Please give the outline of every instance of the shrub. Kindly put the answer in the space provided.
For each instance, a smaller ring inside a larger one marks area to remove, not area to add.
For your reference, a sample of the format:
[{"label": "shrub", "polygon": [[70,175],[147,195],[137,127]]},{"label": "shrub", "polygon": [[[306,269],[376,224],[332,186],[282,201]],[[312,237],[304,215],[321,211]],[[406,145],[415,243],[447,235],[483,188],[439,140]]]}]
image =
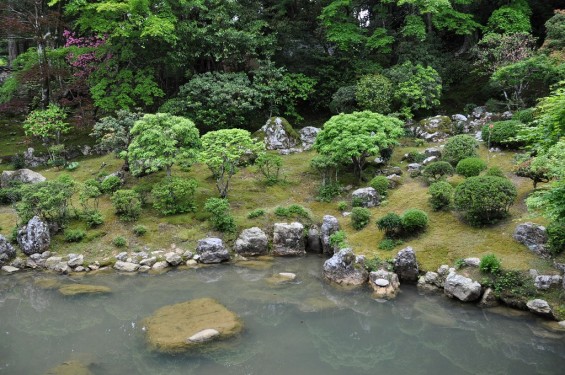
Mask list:
[{"label": "shrub", "polygon": [[388,187],[389,189],[389,182],[386,176],[376,176],[370,181],[369,186],[373,188],[383,197],[387,195]]},{"label": "shrub", "polygon": [[79,163],[75,161],[74,161],[70,163],[64,168],[67,170],[72,171],[76,170],[79,166]]},{"label": "shrub", "polygon": [[112,243],[113,245],[119,248],[125,247],[127,244],[127,242],[125,238],[121,236],[120,236],[113,238]]},{"label": "shrub", "polygon": [[261,172],[264,176],[268,185],[272,185],[276,184],[279,180],[280,169],[281,169],[283,163],[283,159],[279,155],[268,153],[263,153],[257,158],[255,162]]},{"label": "shrub", "polygon": [[478,176],[481,172],[487,168],[487,164],[481,158],[466,158],[459,161],[456,167],[456,172],[460,175],[465,177],[469,177]]},{"label": "shrub", "polygon": [[534,108],[528,108],[515,112],[512,118],[513,119],[525,124],[529,124],[534,121]]},{"label": "shrub", "polygon": [[79,242],[83,240],[86,236],[86,232],[83,230],[79,229],[73,230],[69,229],[64,232],[64,238],[65,242]]},{"label": "shrub", "polygon": [[495,166],[488,169],[485,174],[487,176],[501,177],[504,178],[506,177],[504,173],[500,167]]},{"label": "shrub", "polygon": [[118,190],[120,187],[122,183],[121,179],[117,176],[115,175],[111,175],[107,177],[101,182],[100,188],[103,193],[112,193]]},{"label": "shrub", "polygon": [[351,206],[354,207],[362,207],[364,205],[364,201],[363,198],[359,197],[353,197],[351,202]]},{"label": "shrub", "polygon": [[438,162],[433,162],[427,165],[422,171],[422,175],[425,181],[429,184],[445,179],[448,176],[452,176],[454,172],[454,169],[451,164],[445,161],[436,161]]},{"label": "shrub", "polygon": [[489,224],[507,215],[508,210],[514,201],[517,195],[517,191],[513,184],[507,179],[499,177],[487,176],[478,176],[469,178],[457,186],[454,195],[454,205],[457,210],[464,212],[466,219],[473,225]]},{"label": "shrub", "polygon": [[214,229],[222,232],[226,232],[230,233],[235,232],[236,228],[235,220],[230,211],[231,211],[229,203],[226,198],[210,198],[206,200],[204,208],[205,211],[211,214],[210,221]]},{"label": "shrub", "polygon": [[420,163],[424,161],[427,157],[425,154],[415,151],[410,151],[412,152],[408,152],[405,157],[405,160],[411,163]]},{"label": "shrub", "polygon": [[456,165],[461,160],[465,158],[478,156],[477,151],[478,147],[478,143],[475,138],[469,135],[461,134],[463,135],[457,135],[448,139],[443,150],[442,155],[443,160],[448,162],[452,165]]},{"label": "shrub", "polygon": [[132,230],[135,236],[140,237],[146,234],[147,230],[147,229],[145,226],[141,225],[136,225],[138,226],[134,226]]},{"label": "shrub", "polygon": [[95,209],[87,209],[89,210],[85,210],[81,215],[81,218],[85,221],[89,228],[90,227],[95,227],[103,224],[104,223],[104,219],[100,211]]},{"label": "shrub", "polygon": [[139,194],[141,200],[142,206],[144,206],[148,204],[150,196],[154,186],[154,184],[149,182],[141,182],[134,187],[133,190]]},{"label": "shrub", "polygon": [[430,186],[428,190],[429,198],[429,202],[433,209],[437,211],[444,209],[448,209],[451,205],[454,188],[448,183],[444,181],[439,181],[434,183]]},{"label": "shrub", "polygon": [[328,183],[320,186],[316,199],[322,202],[331,202],[332,199],[341,194],[342,189],[340,184],[336,183]]},{"label": "shrub", "polygon": [[338,203],[338,209],[341,213],[342,212],[346,211],[348,207],[348,203],[345,201],[341,201],[339,202]]},{"label": "shrub", "polygon": [[547,226],[548,244],[550,251],[553,255],[557,255],[565,250],[565,224],[557,222],[552,222]]},{"label": "shrub", "polygon": [[407,234],[417,233],[425,230],[428,224],[428,215],[424,211],[417,209],[409,209],[404,212],[401,218],[402,227],[402,231]]},{"label": "shrub", "polygon": [[494,290],[497,297],[504,296],[521,297],[525,298],[535,296],[537,291],[529,274],[525,274],[514,270],[506,271],[500,270],[498,273],[494,274],[494,279],[491,286]]},{"label": "shrub", "polygon": [[331,235],[330,234],[329,241],[331,246],[338,249],[342,249],[347,247],[346,236],[345,232],[340,230],[335,232]]},{"label": "shrub", "polygon": [[18,181],[10,181],[7,187],[3,188],[0,188],[0,204],[11,204],[21,200],[22,194],[21,188],[23,184]]},{"label": "shrub", "polygon": [[138,219],[141,213],[141,201],[138,193],[133,190],[125,189],[123,190],[118,190],[112,195],[111,200],[115,210],[116,215],[123,221],[134,221]]},{"label": "shrub", "polygon": [[381,241],[380,241],[378,245],[378,249],[382,250],[389,251],[393,249],[398,246],[403,244],[403,241],[389,238],[386,238]]},{"label": "shrub", "polygon": [[351,86],[347,86],[341,87],[332,95],[332,99],[329,105],[330,111],[335,114],[344,113],[351,113],[357,110],[357,106],[356,97],[357,86],[353,85]]},{"label": "shrub", "polygon": [[195,199],[194,197],[197,186],[196,180],[177,177],[167,177],[153,187],[151,194],[153,198],[153,206],[161,215],[170,215],[184,213],[194,211],[195,207]]},{"label": "shrub", "polygon": [[309,218],[310,216],[308,212],[303,206],[295,204],[293,204],[288,207],[289,214],[294,215],[305,218]]},{"label": "shrub", "polygon": [[281,217],[286,218],[290,217],[290,213],[288,209],[289,208],[281,207],[283,206],[279,206],[275,208],[274,213],[277,216]]},{"label": "shrub", "polygon": [[501,267],[501,263],[499,259],[493,254],[489,254],[482,257],[480,261],[479,267],[481,271],[481,272],[495,274],[499,272]]},{"label": "shrub", "polygon": [[262,216],[266,215],[265,214],[265,210],[261,209],[256,209],[250,212],[249,213],[247,217],[249,218],[247,219],[253,219]]},{"label": "shrub", "polygon": [[376,224],[379,230],[385,231],[385,237],[393,238],[400,234],[402,230],[402,220],[400,216],[395,213],[387,213],[386,215],[377,220]]},{"label": "shrub", "polygon": [[354,229],[359,230],[363,229],[364,227],[368,225],[370,221],[371,213],[367,208],[356,207],[352,209],[351,216],[351,222]]},{"label": "shrub", "polygon": [[362,110],[367,110],[378,113],[386,114],[390,112],[391,101],[393,96],[393,90],[391,81],[386,77],[379,74],[363,76],[358,82],[355,95],[357,102]]},{"label": "shrub", "polygon": [[490,124],[485,125],[482,129],[482,137],[483,141],[488,142],[488,145],[510,146],[514,146],[518,145],[514,139],[517,135],[521,125],[520,121],[514,120],[508,120],[506,121],[501,121]]}]

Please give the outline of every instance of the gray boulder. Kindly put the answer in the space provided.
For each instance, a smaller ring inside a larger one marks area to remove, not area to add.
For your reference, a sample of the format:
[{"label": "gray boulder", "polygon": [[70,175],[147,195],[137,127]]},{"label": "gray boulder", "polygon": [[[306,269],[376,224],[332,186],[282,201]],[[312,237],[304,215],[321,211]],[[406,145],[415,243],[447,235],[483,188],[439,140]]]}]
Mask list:
[{"label": "gray boulder", "polygon": [[19,268],[8,265],[5,265],[1,267],[1,270],[9,274],[15,273],[16,272],[20,270]]},{"label": "gray boulder", "polygon": [[49,228],[47,224],[41,220],[38,216],[34,216],[27,224],[18,231],[17,237],[17,241],[24,253],[28,256],[37,253],[41,253],[47,250],[50,245],[50,237]]},{"label": "gray boulder", "polygon": [[29,169],[20,169],[13,171],[3,171],[0,177],[0,187],[4,188],[9,186],[10,182],[20,182],[26,184],[33,184],[41,182],[46,181],[46,178],[42,175]]},{"label": "gray boulder", "polygon": [[16,255],[16,251],[12,245],[8,242],[4,236],[0,235],[0,267],[9,263]]},{"label": "gray boulder", "polygon": [[528,223],[519,224],[514,231],[513,238],[517,241],[525,245],[532,251],[540,256],[545,257],[549,257],[550,254],[546,244],[548,240],[546,229],[544,226],[538,225],[530,222],[526,222]]},{"label": "gray boulder", "polygon": [[223,241],[219,238],[212,238],[206,238],[198,241],[196,251],[199,256],[199,260],[201,263],[208,264],[220,263],[225,261],[229,261],[230,257],[228,250],[224,246]]},{"label": "gray boulder", "polygon": [[321,234],[320,229],[317,225],[313,225],[309,228],[306,243],[306,251],[313,253],[322,253]]},{"label": "gray boulder", "polygon": [[407,171],[411,177],[415,177],[419,176],[423,167],[422,164],[416,163],[411,163],[407,165]]},{"label": "gray boulder", "polygon": [[167,263],[174,267],[175,267],[183,263],[183,260],[181,256],[175,252],[169,252],[165,254],[165,259]]},{"label": "gray boulder", "polygon": [[424,150],[424,154],[428,157],[433,156],[435,156],[439,158],[442,156],[441,150],[439,148],[435,147],[431,147]]},{"label": "gray boulder", "polygon": [[430,156],[428,157],[422,161],[422,165],[425,166],[426,166],[434,162],[440,161],[438,160],[440,159],[436,156]]},{"label": "gray boulder", "polygon": [[356,190],[352,192],[352,199],[359,201],[362,207],[370,208],[378,206],[380,203],[380,196],[378,192],[374,188],[370,187],[361,188]]},{"label": "gray boulder", "polygon": [[326,254],[332,255],[339,249],[335,249],[330,243],[330,236],[334,233],[340,230],[340,226],[338,220],[334,216],[328,215],[324,215],[322,224],[320,236],[321,240],[322,252]]},{"label": "gray boulder", "polygon": [[483,308],[487,308],[494,307],[499,305],[498,299],[496,297],[494,292],[491,288],[487,288],[484,292],[478,305]]},{"label": "gray boulder", "polygon": [[528,301],[526,304],[527,308],[532,312],[538,315],[544,316],[544,317],[553,319],[554,317],[552,310],[547,301],[540,299],[535,299]]},{"label": "gray boulder", "polygon": [[114,264],[113,268],[118,271],[125,272],[135,272],[140,268],[139,264],[134,263],[130,262],[118,261]]},{"label": "gray boulder", "polygon": [[267,150],[284,150],[293,148],[299,145],[300,139],[299,140],[300,135],[294,130],[287,120],[281,117],[271,117],[266,123],[258,132],[256,135],[263,138]]},{"label": "gray boulder", "polygon": [[23,153],[24,157],[24,164],[27,166],[32,167],[36,167],[38,166],[47,164],[49,158],[45,155],[43,156],[39,156],[35,155],[35,151],[34,148],[30,147]]},{"label": "gray boulder", "polygon": [[84,263],[84,256],[81,254],[69,254],[68,259],[69,259],[67,262],[68,266],[74,268],[80,266]]},{"label": "gray boulder", "polygon": [[440,115],[438,116],[430,117],[422,120],[413,128],[413,132],[417,137],[425,139],[427,141],[434,142],[444,138],[449,135],[453,134],[453,128],[451,119],[449,117]]},{"label": "gray boulder", "polygon": [[355,255],[351,249],[347,248],[341,250],[333,255],[330,259],[326,260],[323,266],[323,271],[324,277],[333,282],[343,285],[359,286],[365,283],[369,276],[364,264],[364,257]]},{"label": "gray boulder", "polygon": [[558,275],[536,275],[534,279],[534,284],[536,288],[541,290],[545,290],[549,289],[552,285],[559,285],[562,283],[563,277]]},{"label": "gray boulder", "polygon": [[274,223],[273,244],[273,254],[277,256],[298,256],[305,255],[305,249],[304,226],[300,223],[294,222],[289,224],[285,223]]},{"label": "gray boulder", "polygon": [[302,143],[302,148],[305,150],[310,150],[312,147],[316,139],[317,135],[320,131],[322,129],[311,126],[308,126],[303,128],[299,131],[301,143]]},{"label": "gray boulder", "polygon": [[419,269],[417,262],[416,257],[414,250],[410,247],[406,247],[398,252],[397,256],[394,260],[394,271],[399,277],[401,281],[416,283],[418,281]]},{"label": "gray boulder", "polygon": [[444,293],[449,297],[458,299],[464,302],[469,302],[478,300],[481,296],[481,292],[482,288],[479,283],[471,279],[458,274],[451,272],[447,277],[445,281],[444,289]]},{"label": "gray boulder", "polygon": [[373,290],[373,297],[378,298],[391,299],[395,298],[399,291],[400,283],[398,277],[395,273],[387,271],[383,269],[379,269],[378,271],[372,272],[369,275],[369,283]]},{"label": "gray boulder", "polygon": [[245,256],[254,256],[263,255],[267,254],[268,250],[268,239],[266,235],[259,227],[253,227],[248,229],[243,230],[236,241],[234,247],[234,251],[239,254]]},{"label": "gray boulder", "polygon": [[479,267],[480,265],[480,259],[476,257],[468,257],[470,258],[465,258],[464,261],[465,265],[469,267]]}]

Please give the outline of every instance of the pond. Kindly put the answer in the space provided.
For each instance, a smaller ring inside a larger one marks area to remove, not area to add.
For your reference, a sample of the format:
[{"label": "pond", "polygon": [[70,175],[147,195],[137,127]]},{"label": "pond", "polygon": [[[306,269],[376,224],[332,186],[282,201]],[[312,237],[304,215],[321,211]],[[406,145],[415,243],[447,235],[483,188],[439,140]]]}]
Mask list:
[{"label": "pond", "polygon": [[[565,363],[565,334],[548,330],[541,320],[529,315],[514,314],[507,309],[484,310],[437,295],[420,295],[415,287],[402,285],[402,292],[396,300],[387,302],[372,299],[369,289],[345,290],[329,285],[321,277],[323,257],[310,256],[299,259],[276,259],[271,263],[249,263],[254,266],[220,265],[196,269],[179,269],[160,275],[123,275],[114,273],[84,276],[57,276],[32,272],[0,277],[0,374],[327,374],[562,374]],[[201,297],[212,297],[239,315],[245,324],[244,332],[236,338],[194,353],[170,355],[151,352],[146,345],[142,320],[160,307]],[[62,296],[56,286],[85,283],[111,287],[111,294],[74,297]],[[297,273],[296,281],[280,285],[268,283],[266,279],[279,272]]]}]

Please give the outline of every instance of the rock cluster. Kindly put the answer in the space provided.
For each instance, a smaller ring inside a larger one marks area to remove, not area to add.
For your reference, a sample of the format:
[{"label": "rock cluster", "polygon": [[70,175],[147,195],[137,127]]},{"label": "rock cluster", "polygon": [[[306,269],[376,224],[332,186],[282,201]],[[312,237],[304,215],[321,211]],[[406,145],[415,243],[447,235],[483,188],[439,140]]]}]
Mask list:
[{"label": "rock cluster", "polygon": [[519,224],[516,228],[513,234],[513,238],[517,241],[525,245],[530,250],[542,257],[549,257],[550,255],[547,245],[548,238],[545,226],[538,225],[527,221],[527,223]]},{"label": "rock cluster", "polygon": [[261,129],[255,133],[256,137],[263,139],[266,150],[278,150],[282,154],[288,154],[311,149],[320,130],[319,128],[308,126],[296,131],[284,117],[271,117]]}]

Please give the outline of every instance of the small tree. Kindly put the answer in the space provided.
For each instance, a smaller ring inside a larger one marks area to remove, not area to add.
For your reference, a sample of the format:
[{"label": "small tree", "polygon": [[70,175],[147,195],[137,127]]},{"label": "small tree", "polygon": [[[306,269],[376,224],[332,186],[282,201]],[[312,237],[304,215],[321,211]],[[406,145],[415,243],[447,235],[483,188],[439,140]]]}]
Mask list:
[{"label": "small tree", "polygon": [[211,214],[210,220],[214,229],[218,230],[222,232],[235,232],[236,226],[235,220],[231,214],[230,210],[230,206],[228,200],[224,198],[211,198],[207,199],[204,207],[205,211]]},{"label": "small tree", "polygon": [[200,155],[200,160],[207,165],[216,180],[216,185],[221,197],[223,198],[227,197],[231,178],[238,171],[238,167],[241,163],[243,158],[251,154],[255,154],[261,152],[265,145],[253,139],[248,131],[240,129],[224,129],[206,133],[202,138],[202,151]]},{"label": "small tree", "polygon": [[402,229],[402,219],[398,214],[390,212],[376,221],[376,224],[379,230],[385,231],[385,236],[391,238],[397,237],[401,233]]},{"label": "small tree", "polygon": [[391,147],[397,143],[397,139],[403,134],[403,123],[398,119],[367,111],[342,114],[334,116],[324,124],[323,128],[319,133],[313,146],[321,155],[329,157],[337,163],[353,163],[355,176],[361,181],[366,158],[370,156],[377,156],[381,150]]},{"label": "small tree", "polygon": [[393,95],[393,90],[391,81],[383,75],[376,74],[374,75],[368,75],[361,78],[358,83],[355,95],[357,102],[362,109],[384,114],[389,113]]},{"label": "small tree", "polygon": [[474,137],[464,134],[460,134],[462,135],[457,135],[448,139],[443,150],[442,155],[443,160],[447,161],[452,165],[456,165],[461,160],[465,158],[474,157],[478,156],[477,150],[479,146],[477,142]]},{"label": "small tree", "polygon": [[146,172],[154,172],[162,168],[166,168],[167,176],[171,175],[172,164],[179,163],[189,166],[196,158],[198,149],[200,145],[199,133],[193,122],[188,119],[164,113],[157,114],[147,114],[135,123],[131,131],[133,138],[128,148],[128,156],[130,160],[132,173],[136,175]]},{"label": "small tree", "polygon": [[428,192],[429,196],[430,194],[429,202],[433,209],[437,211],[449,208],[451,204],[454,188],[447,182],[443,181],[439,181],[430,185]]},{"label": "small tree", "polygon": [[351,214],[351,223],[354,229],[359,230],[363,229],[365,227],[369,224],[371,216],[371,212],[366,208],[358,207],[353,207]]},{"label": "small tree", "polygon": [[438,162],[433,162],[426,166],[422,172],[422,175],[428,184],[439,181],[444,180],[448,176],[452,176],[454,173],[454,168],[448,162],[444,161],[436,161]]},{"label": "small tree", "polygon": [[279,180],[279,176],[283,161],[281,157],[278,155],[270,153],[263,153],[256,159],[255,163],[258,167],[261,172],[264,176],[268,185],[276,184]]},{"label": "small tree", "polygon": [[196,180],[192,179],[186,179],[178,177],[168,177],[155,185],[154,186],[151,193],[153,197],[153,207],[160,213],[164,215],[170,215],[183,213],[193,211],[195,207],[194,197],[197,186]]},{"label": "small tree", "polygon": [[136,221],[139,217],[141,213],[141,200],[138,193],[133,190],[126,189],[124,190],[118,190],[114,192],[111,198],[111,201],[115,209],[116,215],[120,217],[121,220],[126,221]]},{"label": "small tree", "polygon": [[459,161],[456,167],[456,172],[460,175],[467,177],[477,176],[483,171],[487,168],[486,162],[479,158],[466,158]]}]

